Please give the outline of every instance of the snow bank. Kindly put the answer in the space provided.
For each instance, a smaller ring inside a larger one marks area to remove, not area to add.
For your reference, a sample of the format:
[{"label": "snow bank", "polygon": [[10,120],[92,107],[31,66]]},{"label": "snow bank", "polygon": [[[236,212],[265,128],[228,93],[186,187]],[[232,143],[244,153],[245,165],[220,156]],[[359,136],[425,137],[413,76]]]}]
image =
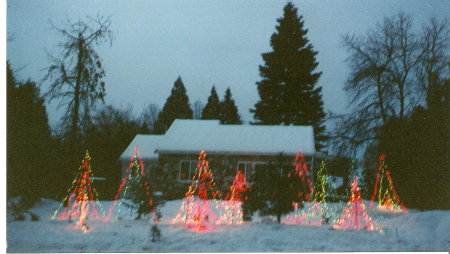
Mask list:
[{"label": "snow bank", "polygon": [[[87,221],[90,228],[87,234],[73,228],[67,221],[52,221],[50,218],[60,203],[50,200],[41,200],[31,211],[40,216],[40,221],[21,221],[7,222],[7,252],[14,252],[305,252],[368,251],[450,251],[450,245],[450,211],[437,211],[419,212],[410,210],[408,214],[384,214],[374,210],[368,210],[369,214],[377,224],[383,227],[384,233],[360,231],[343,231],[333,230],[328,226],[290,226],[267,222],[256,215],[254,221],[238,226],[216,226],[216,232],[199,234],[189,231],[183,227],[171,225],[169,221],[176,216],[181,204],[181,200],[167,202],[162,209],[163,218],[159,226],[162,233],[162,239],[158,242],[150,242],[150,222],[143,220],[124,219],[105,223],[101,221]],[[110,209],[112,202],[102,202],[105,209]]]}]

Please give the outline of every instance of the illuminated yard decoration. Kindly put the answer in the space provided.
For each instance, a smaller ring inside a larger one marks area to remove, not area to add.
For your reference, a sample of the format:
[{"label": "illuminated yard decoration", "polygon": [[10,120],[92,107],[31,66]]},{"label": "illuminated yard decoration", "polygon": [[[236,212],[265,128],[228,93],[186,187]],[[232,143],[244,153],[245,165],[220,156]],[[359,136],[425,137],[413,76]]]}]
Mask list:
[{"label": "illuminated yard decoration", "polygon": [[292,205],[294,209],[293,213],[287,216],[284,222],[286,224],[312,225],[317,226],[321,225],[323,220],[322,217],[322,209],[319,203],[311,199],[314,194],[314,188],[310,177],[310,173],[304,160],[304,156],[300,153],[295,156],[295,170],[293,175],[289,174],[288,177],[294,177],[295,181],[299,181],[300,185],[300,189],[297,193],[296,199],[302,203],[297,202],[293,202]]},{"label": "illuminated yard decoration", "polygon": [[315,183],[315,191],[314,198],[313,202],[317,202],[322,210],[322,217],[326,222],[334,220],[337,215],[337,212],[335,208],[332,208],[327,205],[327,199],[330,199],[330,196],[336,195],[335,188],[334,184],[329,181],[329,176],[327,175],[326,164],[323,160],[320,165],[320,169],[319,169]]},{"label": "illuminated yard decoration", "polygon": [[224,211],[221,215],[216,224],[235,225],[242,224],[243,220],[242,203],[246,198],[244,194],[249,188],[244,174],[239,170],[235,177],[233,182],[230,188],[230,191],[225,200],[221,202],[222,207]]},{"label": "illuminated yard decoration", "polygon": [[408,213],[406,208],[401,202],[399,197],[395,191],[393,181],[389,171],[385,163],[385,156],[383,153],[380,157],[380,162],[378,167],[378,171],[376,176],[376,180],[373,193],[371,200],[370,206],[372,209],[375,197],[378,196],[378,209],[382,211],[396,213]]},{"label": "illuminated yard decoration", "polygon": [[210,207],[209,199],[215,199],[219,193],[215,189],[214,177],[212,172],[209,168],[208,162],[206,159],[206,153],[202,150],[199,155],[199,159],[196,171],[192,179],[194,182],[190,185],[177,215],[171,222],[173,224],[182,224],[187,226],[191,230],[195,232],[202,232],[215,231],[213,226],[216,222],[217,218],[211,210]]},{"label": "illuminated yard decoration", "polygon": [[342,211],[340,219],[336,220],[332,228],[340,230],[352,229],[353,230],[360,230],[364,229],[368,231],[372,231],[376,229],[371,219],[366,212],[366,208],[361,197],[360,189],[358,186],[358,176],[355,176],[353,181],[351,185],[351,196],[348,202]]},{"label": "illuminated yard decoration", "polygon": [[[130,216],[134,216],[134,212],[138,211],[138,219],[144,213],[149,214],[154,207],[151,191],[145,172],[145,167],[137,147],[135,147],[135,151],[132,157],[130,159],[129,167],[125,170],[118,189],[115,196],[113,205],[109,210],[104,222],[108,222],[114,213],[114,218],[121,218],[126,210]],[[132,204],[128,202],[132,200]]]},{"label": "illuminated yard decoration", "polygon": [[[97,207],[103,210],[98,200],[98,195],[92,185],[92,181],[93,175],[91,171],[90,162],[91,158],[86,150],[86,154],[79,169],[77,176],[72,183],[67,195],[63,200],[59,208],[55,212],[51,219],[61,220],[76,221],[75,228],[80,229],[84,232],[88,232],[87,219],[95,220],[100,218]],[[60,214],[60,212],[63,207],[64,208]]]}]

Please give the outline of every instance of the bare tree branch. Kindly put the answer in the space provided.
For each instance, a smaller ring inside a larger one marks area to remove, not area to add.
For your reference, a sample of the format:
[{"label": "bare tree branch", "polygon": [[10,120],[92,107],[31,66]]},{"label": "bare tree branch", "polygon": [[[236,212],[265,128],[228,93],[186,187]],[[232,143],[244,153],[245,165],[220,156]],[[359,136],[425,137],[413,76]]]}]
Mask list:
[{"label": "bare tree branch", "polygon": [[45,95],[50,101],[57,98],[63,101],[57,106],[67,105],[67,112],[63,120],[71,119],[70,125],[64,124],[70,127],[70,135],[74,141],[83,123],[89,122],[90,115],[90,111],[94,110],[98,100],[104,102],[105,90],[105,83],[101,80],[105,77],[105,72],[101,64],[101,59],[92,45],[94,41],[98,45],[102,42],[112,41],[112,33],[110,29],[111,22],[109,17],[97,16],[96,20],[88,16],[87,22],[80,20],[72,23],[68,20],[63,28],[58,27],[51,20],[49,25],[61,35],[62,39],[57,45],[61,50],[61,56],[57,57],[49,56],[51,63],[47,69],[47,73],[42,82],[50,82],[50,85]]}]

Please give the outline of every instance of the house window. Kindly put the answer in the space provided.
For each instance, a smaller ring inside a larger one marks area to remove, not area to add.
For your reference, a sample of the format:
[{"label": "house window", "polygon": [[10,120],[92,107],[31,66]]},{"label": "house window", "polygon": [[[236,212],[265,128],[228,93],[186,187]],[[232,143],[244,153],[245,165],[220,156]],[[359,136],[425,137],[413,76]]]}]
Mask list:
[{"label": "house window", "polygon": [[246,178],[247,181],[252,181],[254,177],[255,173],[255,171],[259,166],[267,164],[266,162],[256,161],[239,161],[237,164],[237,170],[241,170],[244,174]]},{"label": "house window", "polygon": [[184,160],[180,161],[179,176],[179,180],[182,181],[188,181],[192,180],[196,167],[197,161],[193,161]]}]

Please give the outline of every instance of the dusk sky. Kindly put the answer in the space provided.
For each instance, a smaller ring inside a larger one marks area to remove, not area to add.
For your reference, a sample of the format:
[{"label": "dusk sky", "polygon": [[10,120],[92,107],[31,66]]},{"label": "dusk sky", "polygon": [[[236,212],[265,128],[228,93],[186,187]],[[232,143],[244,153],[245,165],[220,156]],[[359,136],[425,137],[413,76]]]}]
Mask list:
[{"label": "dusk sky", "polygon": [[[11,39],[7,44],[7,56],[19,80],[31,80],[39,82],[45,75],[44,68],[50,64],[45,51],[58,56],[55,46],[61,39],[51,27],[48,21],[60,24],[67,19],[75,21],[88,15],[111,15],[111,28],[115,37],[111,46],[107,43],[98,47],[106,73],[106,103],[119,107],[132,106],[136,114],[140,114],[145,104],[154,103],[163,106],[177,77],[181,76],[187,90],[191,105],[197,100],[206,103],[212,85],[216,86],[220,99],[229,86],[244,122],[254,121],[250,110],[259,98],[255,82],[260,80],[258,66],[264,63],[260,54],[271,51],[270,37],[275,31],[276,19],[282,16],[283,8],[287,1],[234,0],[208,1],[177,0],[145,1],[138,0],[116,1],[83,0],[69,1],[55,0],[51,1],[7,0],[7,35]],[[401,11],[412,16],[417,28],[432,15],[442,18],[450,16],[450,1],[425,1],[421,0],[387,1],[366,0],[334,1],[301,0],[292,1],[303,18],[305,27],[309,30],[307,36],[318,53],[317,58],[319,64],[317,71],[323,72],[318,85],[323,87],[323,97],[326,112],[345,113],[348,104],[343,88],[349,69],[345,61],[347,54],[341,46],[341,36],[347,33],[361,34],[373,27],[386,16],[391,16]],[[55,127],[64,111],[56,108],[58,102],[52,102],[47,108],[51,126]],[[42,91],[47,90],[48,84],[41,84]]]}]

